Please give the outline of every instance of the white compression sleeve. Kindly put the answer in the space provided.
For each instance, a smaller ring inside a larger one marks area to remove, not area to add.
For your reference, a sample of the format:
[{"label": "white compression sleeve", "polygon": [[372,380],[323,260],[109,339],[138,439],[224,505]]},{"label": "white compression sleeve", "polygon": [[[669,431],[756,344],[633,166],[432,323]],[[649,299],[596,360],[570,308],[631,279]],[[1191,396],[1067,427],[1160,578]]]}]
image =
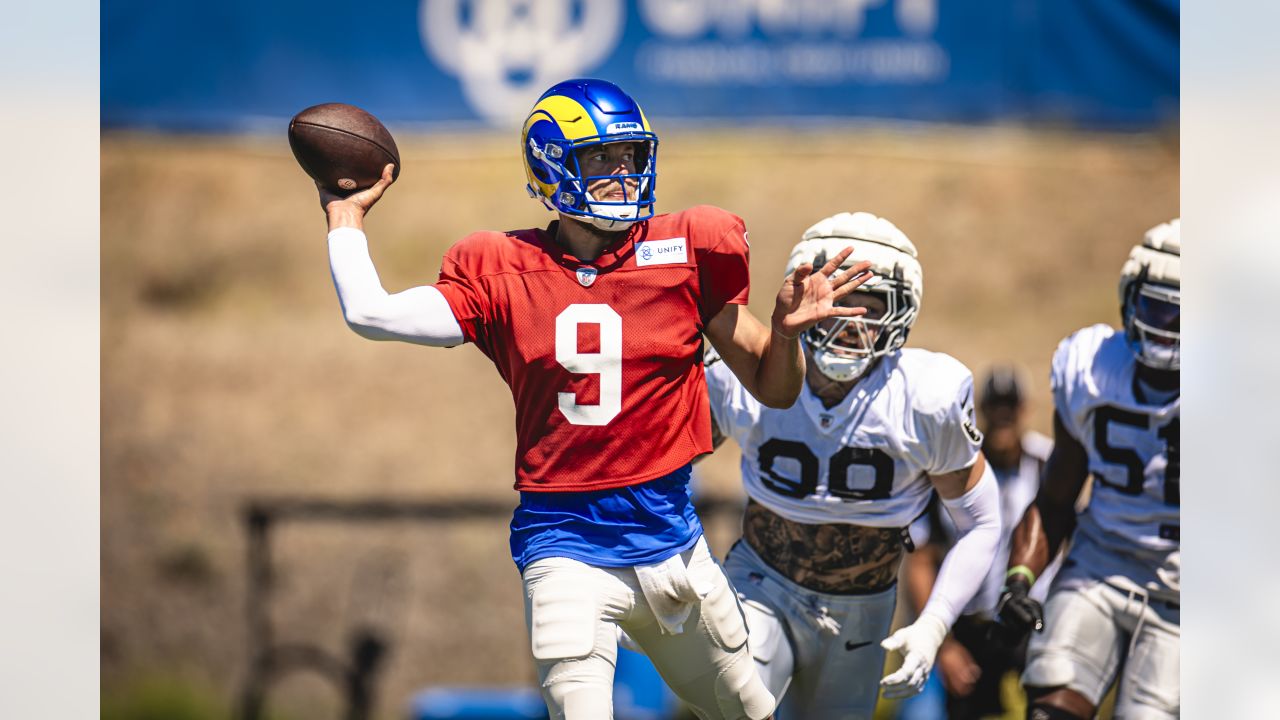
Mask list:
[{"label": "white compression sleeve", "polygon": [[943,621],[949,628],[982,585],[1000,545],[1001,527],[999,486],[988,463],[976,485],[958,498],[942,500],[957,529],[958,540],[945,557],[923,613],[931,614]]},{"label": "white compression sleeve", "polygon": [[418,286],[393,295],[386,292],[371,259],[365,234],[359,229],[344,227],[335,229],[327,235],[332,278],[348,325],[363,337],[375,340],[396,340],[440,347],[452,347],[464,342],[462,331],[445,298],[435,286]]}]

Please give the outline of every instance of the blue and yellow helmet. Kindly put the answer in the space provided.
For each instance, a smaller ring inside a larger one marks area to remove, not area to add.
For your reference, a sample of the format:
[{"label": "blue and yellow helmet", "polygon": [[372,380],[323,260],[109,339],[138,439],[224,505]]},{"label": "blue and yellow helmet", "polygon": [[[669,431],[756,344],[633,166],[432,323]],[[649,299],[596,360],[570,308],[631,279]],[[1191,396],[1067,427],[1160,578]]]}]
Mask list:
[{"label": "blue and yellow helmet", "polygon": [[[618,86],[603,80],[583,78],[564,81],[550,88],[538,99],[523,126],[521,143],[530,196],[540,199],[549,209],[582,219],[606,230],[618,230],[653,216],[658,137],[652,131],[639,105]],[[635,142],[635,173],[604,176],[583,176],[579,164],[579,154],[583,149],[615,142]],[[623,188],[624,200],[598,201],[587,193],[588,184],[602,177],[617,181]]]}]

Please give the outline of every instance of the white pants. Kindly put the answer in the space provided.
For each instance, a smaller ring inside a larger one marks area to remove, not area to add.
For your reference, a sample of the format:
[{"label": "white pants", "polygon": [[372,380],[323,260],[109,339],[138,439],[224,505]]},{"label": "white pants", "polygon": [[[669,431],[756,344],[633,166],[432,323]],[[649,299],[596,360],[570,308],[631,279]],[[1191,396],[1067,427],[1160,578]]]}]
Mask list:
[{"label": "white pants", "polygon": [[760,720],[773,712],[774,700],[756,674],[747,645],[746,625],[731,585],[709,551],[703,539],[681,556],[691,580],[711,590],[702,601],[695,604],[681,634],[663,634],[632,568],[605,568],[566,558],[549,558],[533,562],[523,573],[526,621],[543,697],[554,720],[600,720],[612,718],[612,686],[617,654],[617,630],[619,626],[643,649],[672,690],[704,720]]},{"label": "white pants", "polygon": [[870,720],[874,715],[886,653],[879,645],[891,628],[897,593],[896,586],[870,595],[830,595],[802,588],[768,566],[746,542],[736,543],[726,562],[726,570],[742,601],[750,633],[750,648],[767,689],[779,699],[778,720]]},{"label": "white pants", "polygon": [[1022,678],[1025,687],[1066,687],[1079,693],[1097,707],[1123,662],[1123,674],[1119,683],[1115,716],[1127,720],[1166,720],[1180,715],[1180,608],[1164,600],[1146,598],[1140,593],[1130,592],[1097,579],[1059,576],[1051,592],[1045,610],[1045,632],[1033,633],[1028,647],[1028,662]]}]

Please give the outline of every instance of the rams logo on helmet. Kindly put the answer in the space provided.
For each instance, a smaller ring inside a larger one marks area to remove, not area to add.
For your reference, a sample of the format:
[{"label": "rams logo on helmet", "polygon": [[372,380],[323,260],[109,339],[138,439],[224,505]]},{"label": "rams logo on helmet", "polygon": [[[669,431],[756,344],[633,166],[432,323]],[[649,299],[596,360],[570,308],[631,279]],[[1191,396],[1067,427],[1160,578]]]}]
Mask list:
[{"label": "rams logo on helmet", "polygon": [[[581,219],[605,230],[618,230],[653,216],[658,137],[651,129],[639,105],[628,95],[614,84],[599,79],[573,79],[554,85],[539,98],[524,123],[521,142],[529,193],[552,210]],[[585,149],[616,142],[632,142],[635,148],[634,173],[593,176],[584,174],[579,164],[580,153]],[[602,179],[618,183],[623,189],[623,199],[604,200],[593,197],[587,188],[591,183]]]}]

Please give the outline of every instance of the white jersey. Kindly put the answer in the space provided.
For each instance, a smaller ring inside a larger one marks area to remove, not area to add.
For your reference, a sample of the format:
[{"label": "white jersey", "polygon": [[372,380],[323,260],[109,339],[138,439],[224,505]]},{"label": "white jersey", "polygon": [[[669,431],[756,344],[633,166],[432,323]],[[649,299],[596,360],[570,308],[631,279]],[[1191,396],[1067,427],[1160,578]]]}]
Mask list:
[{"label": "white jersey", "polygon": [[1094,479],[1090,504],[1079,520],[1078,534],[1083,534],[1118,558],[1131,558],[1158,572],[1159,584],[1177,590],[1178,580],[1180,530],[1178,461],[1180,397],[1163,404],[1148,403],[1136,381],[1136,360],[1122,333],[1107,325],[1096,325],[1076,332],[1060,344],[1052,361],[1051,382],[1056,411],[1070,434],[1087,450],[1089,470]]},{"label": "white jersey", "polygon": [[974,424],[972,376],[968,369],[948,355],[917,349],[903,349],[887,355],[858,382],[839,405],[826,409],[805,383],[797,402],[789,409],[765,408],[746,391],[726,365],[712,357],[706,370],[713,419],[724,434],[735,439],[742,451],[742,474],[747,495],[788,520],[810,524],[845,523],[876,527],[907,527],[926,510],[933,489],[927,476],[962,470],[976,462],[982,439]]}]

